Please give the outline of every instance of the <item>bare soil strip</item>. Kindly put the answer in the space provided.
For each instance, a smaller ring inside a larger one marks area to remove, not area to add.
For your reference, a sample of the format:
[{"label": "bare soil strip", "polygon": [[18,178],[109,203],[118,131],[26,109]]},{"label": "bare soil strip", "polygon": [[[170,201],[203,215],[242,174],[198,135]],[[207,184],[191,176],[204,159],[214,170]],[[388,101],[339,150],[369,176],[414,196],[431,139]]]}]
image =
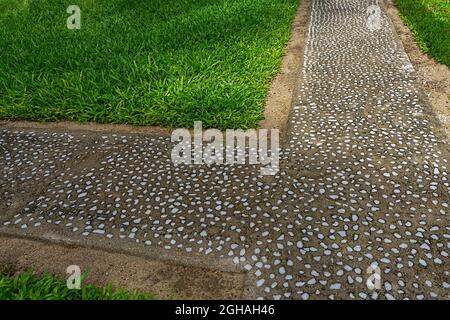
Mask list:
[{"label": "bare soil strip", "polygon": [[[273,79],[266,99],[264,116],[266,118],[260,122],[259,127],[266,129],[275,128],[280,130],[281,134],[284,133],[295,90],[299,79],[299,75],[303,61],[303,53],[306,40],[307,26],[309,22],[310,10],[310,0],[301,0],[299,7],[293,22],[291,38],[285,50],[285,54],[283,58],[279,73]],[[129,125],[117,124],[81,123],[70,121],[64,121],[43,123],[31,121],[14,121],[2,120],[0,123],[4,128],[31,128],[42,129],[76,131],[89,131],[123,133],[133,133],[164,136],[170,136],[172,129],[155,126],[147,126],[141,127]]]}]

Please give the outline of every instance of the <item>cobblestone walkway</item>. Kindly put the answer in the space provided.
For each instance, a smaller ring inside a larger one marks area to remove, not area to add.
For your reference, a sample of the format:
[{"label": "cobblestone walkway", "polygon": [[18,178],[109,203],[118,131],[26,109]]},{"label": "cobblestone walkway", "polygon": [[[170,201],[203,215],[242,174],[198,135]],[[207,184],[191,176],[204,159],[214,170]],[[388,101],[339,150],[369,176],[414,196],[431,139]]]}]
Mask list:
[{"label": "cobblestone walkway", "polygon": [[[0,165],[2,169],[0,184],[0,231],[56,239],[64,238],[116,247],[145,250],[176,261],[202,264],[221,269],[245,271],[249,275],[245,297],[277,299],[340,298],[420,299],[449,298],[449,187],[447,171],[448,147],[437,123],[414,81],[414,71],[383,11],[381,30],[371,31],[366,27],[368,0],[313,0],[308,44],[305,53],[305,65],[298,96],[291,111],[289,133],[281,154],[281,170],[274,178],[260,177],[258,166],[174,166],[170,160],[171,138],[128,134],[121,134],[0,128]],[[381,271],[381,288],[372,290],[367,287],[367,267]]]}]

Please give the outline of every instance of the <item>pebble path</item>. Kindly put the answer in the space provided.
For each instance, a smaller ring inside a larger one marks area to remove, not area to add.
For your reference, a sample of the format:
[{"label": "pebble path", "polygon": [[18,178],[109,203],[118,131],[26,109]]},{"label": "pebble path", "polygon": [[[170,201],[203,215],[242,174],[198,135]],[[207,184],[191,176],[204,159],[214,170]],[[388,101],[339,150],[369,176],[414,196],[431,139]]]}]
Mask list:
[{"label": "pebble path", "polygon": [[[248,274],[248,297],[270,299],[448,299],[450,295],[449,259],[450,237],[449,210],[450,190],[447,171],[449,153],[445,138],[414,80],[414,71],[383,9],[380,30],[370,30],[367,26],[367,9],[373,0],[312,0],[311,19],[305,54],[305,63],[299,90],[290,115],[288,136],[282,148],[280,171],[273,178],[261,177],[258,165],[227,165],[175,166],[170,159],[172,144],[169,137],[91,132],[67,132],[36,129],[13,129],[0,126],[0,211],[0,230],[17,230],[23,233],[49,229],[93,242],[104,239],[144,248],[156,248],[186,259],[193,255],[231,264]],[[379,272],[380,287],[370,288],[366,282]]]}]

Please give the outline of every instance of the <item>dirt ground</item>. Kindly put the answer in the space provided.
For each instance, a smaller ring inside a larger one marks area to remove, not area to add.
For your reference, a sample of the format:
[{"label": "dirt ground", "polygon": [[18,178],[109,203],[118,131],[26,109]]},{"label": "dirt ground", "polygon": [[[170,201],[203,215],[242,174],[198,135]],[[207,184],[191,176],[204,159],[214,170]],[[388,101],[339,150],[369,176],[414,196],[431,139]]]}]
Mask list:
[{"label": "dirt ground", "polygon": [[[222,271],[153,260],[148,258],[110,252],[78,246],[43,242],[31,239],[13,238],[0,234],[0,268],[7,269],[15,273],[19,273],[31,267],[37,272],[47,271],[63,278],[67,277],[66,269],[70,264],[79,265],[82,271],[88,271],[86,282],[101,286],[111,283],[114,287],[155,293],[164,299],[175,297],[181,299],[242,299],[246,280],[245,273]],[[303,54],[310,11],[310,0],[302,0],[293,23],[293,33],[285,52],[279,74],[274,78],[266,101],[265,120],[260,123],[260,128],[279,128],[282,134],[288,118],[289,111],[303,61]],[[127,125],[99,124],[92,123],[84,124],[67,121],[52,123],[42,123],[26,121],[0,121],[1,125],[6,128],[34,128],[38,129],[105,132],[124,133],[134,133],[166,136],[170,135],[171,130],[158,127],[136,127]]]},{"label": "dirt ground", "polygon": [[[304,45],[305,45],[310,13],[310,0],[301,0],[299,7],[293,22],[291,38],[285,50],[285,52],[279,72],[272,81],[265,104],[264,120],[260,122],[259,127],[264,129],[275,128],[279,129],[282,137],[286,125],[293,95],[295,90],[303,62]],[[64,121],[43,123],[28,121],[14,121],[2,120],[0,124],[9,128],[36,128],[76,130],[85,130],[101,132],[128,133],[134,133],[166,136],[170,136],[172,129],[155,126],[138,127],[129,125],[86,123],[85,124],[69,121]]]},{"label": "dirt ground", "polygon": [[301,73],[301,68],[303,64],[303,55],[306,42],[310,14],[311,0],[302,0],[293,23],[292,36],[286,48],[282,63],[281,68],[277,76],[273,80],[265,104],[265,111],[264,115],[265,119],[260,122],[259,126],[266,129],[273,128],[279,129],[282,137],[285,130],[293,98]]},{"label": "dirt ground", "polygon": [[64,279],[67,279],[66,268],[70,265],[80,265],[81,271],[89,273],[84,283],[91,283],[98,286],[104,286],[110,282],[115,288],[155,293],[163,299],[173,298],[178,299],[239,299],[242,295],[244,283],[244,273],[224,272],[177,265],[145,259],[139,257],[73,246],[65,246],[23,239],[0,237],[0,269],[16,274],[24,271],[32,267],[36,273],[47,271]]},{"label": "dirt ground", "polygon": [[404,48],[410,59],[417,73],[418,80],[422,85],[433,109],[446,131],[448,140],[450,136],[450,102],[448,97],[450,94],[450,70],[447,66],[437,63],[431,58],[422,52],[415,42],[410,30],[403,22],[399,15],[398,9],[395,6],[395,0],[383,0],[388,14],[403,44]]}]

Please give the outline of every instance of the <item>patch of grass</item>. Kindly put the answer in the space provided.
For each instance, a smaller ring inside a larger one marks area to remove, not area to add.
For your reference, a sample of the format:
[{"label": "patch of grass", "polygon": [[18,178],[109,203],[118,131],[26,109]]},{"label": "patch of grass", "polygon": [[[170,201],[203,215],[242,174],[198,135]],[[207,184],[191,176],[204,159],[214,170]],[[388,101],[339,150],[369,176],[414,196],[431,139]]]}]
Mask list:
[{"label": "patch of grass", "polygon": [[27,271],[16,276],[12,276],[7,274],[0,274],[0,300],[142,300],[157,299],[156,295],[147,293],[131,292],[123,290],[113,290],[111,284],[101,289],[92,285],[82,285],[81,289],[68,289],[65,281],[59,279],[54,276],[47,273],[40,275],[34,275],[31,271]]},{"label": "patch of grass", "polygon": [[204,127],[227,128],[254,128],[263,116],[263,105],[270,82],[280,65],[284,47],[290,36],[291,25],[299,0],[79,0],[75,3],[81,8],[81,30],[68,30],[65,23],[69,15],[66,10],[73,0],[0,0],[0,119],[17,119],[51,121],[64,119],[83,122],[90,121],[102,123],[123,123],[135,125],[160,125],[170,127],[192,127],[195,120],[202,120]]},{"label": "patch of grass", "polygon": [[395,0],[397,6],[401,14],[402,18],[412,31],[414,37],[421,49],[432,57],[437,61],[450,67],[450,0]]}]

